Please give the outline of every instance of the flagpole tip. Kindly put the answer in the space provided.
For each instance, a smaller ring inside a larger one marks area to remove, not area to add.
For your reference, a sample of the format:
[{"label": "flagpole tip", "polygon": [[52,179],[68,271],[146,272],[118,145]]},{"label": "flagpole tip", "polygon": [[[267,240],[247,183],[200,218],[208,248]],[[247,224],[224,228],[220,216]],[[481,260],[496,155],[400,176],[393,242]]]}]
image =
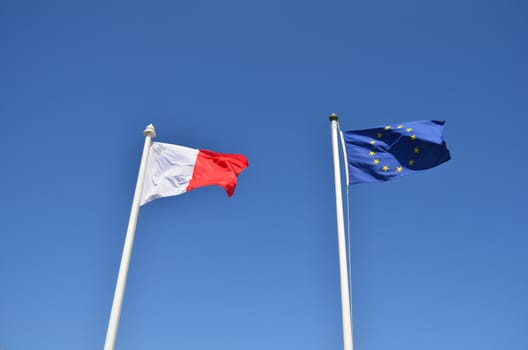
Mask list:
[{"label": "flagpole tip", "polygon": [[329,120],[332,121],[336,121],[338,120],[338,116],[334,113],[333,113],[329,116]]},{"label": "flagpole tip", "polygon": [[154,127],[153,124],[149,124],[145,129],[143,133],[146,138],[147,136],[153,138],[156,136],[156,132]]}]

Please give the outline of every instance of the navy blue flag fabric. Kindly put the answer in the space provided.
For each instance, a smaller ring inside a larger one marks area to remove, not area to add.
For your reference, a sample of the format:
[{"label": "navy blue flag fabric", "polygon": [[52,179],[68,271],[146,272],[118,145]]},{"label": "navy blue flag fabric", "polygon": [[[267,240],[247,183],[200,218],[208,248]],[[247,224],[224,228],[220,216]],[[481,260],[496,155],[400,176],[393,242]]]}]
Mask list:
[{"label": "navy blue flag fabric", "polygon": [[369,129],[343,132],[346,153],[348,164],[349,184],[386,181],[419,171],[431,168],[450,160],[450,153],[443,138],[443,129],[444,121],[435,121],[423,120]]}]

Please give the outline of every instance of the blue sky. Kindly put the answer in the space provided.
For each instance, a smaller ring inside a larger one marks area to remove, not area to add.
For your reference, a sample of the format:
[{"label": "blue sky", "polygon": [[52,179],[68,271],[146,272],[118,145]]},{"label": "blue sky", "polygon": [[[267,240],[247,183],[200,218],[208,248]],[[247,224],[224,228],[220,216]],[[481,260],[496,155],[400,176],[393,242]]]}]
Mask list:
[{"label": "blue sky", "polygon": [[404,349],[496,349],[523,350],[528,348],[528,296],[526,219],[527,202],[525,133],[528,126],[528,48],[526,44],[528,6],[523,1],[269,1],[263,2],[238,1],[140,2],[5,1],[0,4],[0,115],[4,132],[0,141],[4,156],[0,178],[4,200],[0,202],[0,346],[4,350],[55,349],[102,349],[143,145],[142,131],[149,122],[157,126],[157,141],[246,155],[250,163],[231,199],[218,187],[199,188],[181,196],[157,200],[141,208],[116,349],[341,349],[342,341],[333,175],[328,114],[337,113],[344,131],[423,119],[446,119],[445,135],[453,160],[434,169],[386,183],[357,185],[350,188],[351,246],[355,348],[361,350]]}]

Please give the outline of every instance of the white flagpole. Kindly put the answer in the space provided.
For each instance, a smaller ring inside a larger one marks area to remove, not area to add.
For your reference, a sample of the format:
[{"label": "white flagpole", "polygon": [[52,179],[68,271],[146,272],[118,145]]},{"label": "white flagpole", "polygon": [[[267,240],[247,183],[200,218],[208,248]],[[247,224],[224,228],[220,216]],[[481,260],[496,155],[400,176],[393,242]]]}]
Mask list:
[{"label": "white flagpole", "polygon": [[352,324],[351,319],[351,312],[347,263],[343,208],[342,197],[342,190],[338,143],[338,116],[332,113],[329,118],[331,122],[331,129],[332,145],[334,168],[336,198],[336,209],[337,223],[338,239],[339,259],[340,277],[341,297],[342,315],[343,337],[343,345],[344,350],[353,350]]},{"label": "white flagpole", "polygon": [[139,213],[141,195],[149,153],[152,141],[156,134],[154,126],[150,124],[144,130],[145,141],[135,191],[124,245],[115,291],[110,317],[105,341],[104,350],[114,350],[125,288],[130,260],[134,239],[136,226]]}]

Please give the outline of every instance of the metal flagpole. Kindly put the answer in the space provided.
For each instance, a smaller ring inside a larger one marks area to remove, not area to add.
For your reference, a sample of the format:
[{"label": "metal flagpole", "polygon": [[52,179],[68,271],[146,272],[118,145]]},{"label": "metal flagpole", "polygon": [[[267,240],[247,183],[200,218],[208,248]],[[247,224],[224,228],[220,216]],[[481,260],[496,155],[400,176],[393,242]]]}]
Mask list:
[{"label": "metal flagpole", "polygon": [[342,197],[342,191],[338,143],[338,116],[332,113],[329,118],[331,122],[331,129],[332,145],[334,168],[336,198],[336,208],[337,224],[338,238],[339,260],[340,276],[341,298],[342,314],[343,340],[344,350],[353,350],[353,344],[350,299],[348,275],[344,221]]},{"label": "metal flagpole", "polygon": [[139,213],[141,195],[149,153],[152,141],[156,134],[154,126],[150,124],[144,130],[145,141],[134,195],[124,246],[115,291],[110,317],[105,341],[104,350],[114,350],[121,311],[127,276],[134,239],[136,226]]}]

